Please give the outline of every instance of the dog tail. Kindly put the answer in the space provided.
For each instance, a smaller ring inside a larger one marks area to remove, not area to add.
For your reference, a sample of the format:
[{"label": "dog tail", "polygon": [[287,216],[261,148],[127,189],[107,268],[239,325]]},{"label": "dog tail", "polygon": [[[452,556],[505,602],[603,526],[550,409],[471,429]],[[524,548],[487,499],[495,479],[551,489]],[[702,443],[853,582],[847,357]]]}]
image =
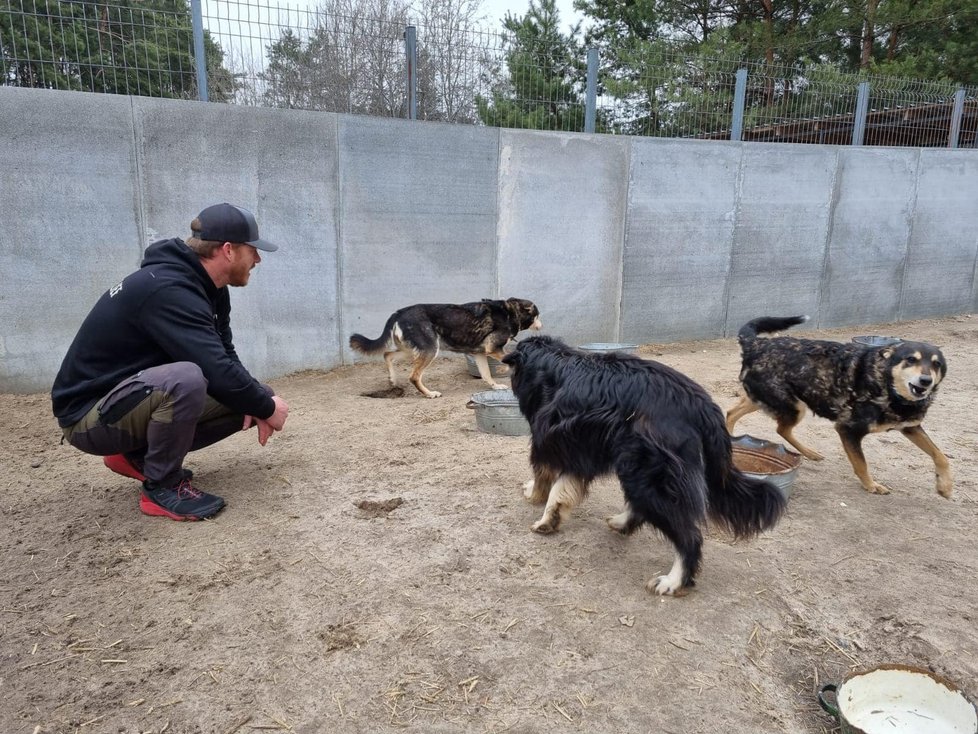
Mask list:
[{"label": "dog tail", "polygon": [[370,339],[358,333],[352,334],[348,343],[352,349],[363,354],[377,354],[386,350],[391,343],[391,336],[396,324],[397,318],[396,312],[388,320],[380,336],[375,339]]},{"label": "dog tail", "polygon": [[803,323],[809,320],[809,316],[804,315],[789,317],[761,317],[750,321],[743,326],[738,333],[738,340],[752,339],[759,334],[781,331],[793,326]]},{"label": "dog tail", "polygon": [[705,460],[707,465],[708,511],[711,520],[724,527],[739,538],[751,537],[773,527],[784,513],[787,503],[785,495],[771,482],[749,477],[734,467],[729,436],[722,424],[708,430],[704,447]]}]

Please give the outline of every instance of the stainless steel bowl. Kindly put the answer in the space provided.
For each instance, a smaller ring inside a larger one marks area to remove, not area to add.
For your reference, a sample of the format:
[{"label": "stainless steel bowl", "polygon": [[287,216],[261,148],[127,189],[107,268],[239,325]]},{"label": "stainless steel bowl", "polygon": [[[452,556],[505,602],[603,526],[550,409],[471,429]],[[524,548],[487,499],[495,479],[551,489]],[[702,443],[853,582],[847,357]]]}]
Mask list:
[{"label": "stainless steel bowl", "polygon": [[590,352],[601,353],[620,353],[632,355],[637,354],[638,344],[620,343],[588,343],[577,346],[579,349]]},{"label": "stainless steel bowl", "polygon": [[789,497],[802,459],[801,455],[787,449],[781,444],[768,441],[745,434],[731,438],[733,453],[733,462],[736,468],[751,477],[770,481],[778,487],[787,499]]},{"label": "stainless steel bowl", "polygon": [[856,336],[852,337],[852,341],[865,346],[877,348],[881,347],[892,346],[901,343],[902,339],[896,337],[873,335],[866,335],[862,336]]},{"label": "stainless steel bowl", "polygon": [[[505,366],[498,360],[492,357],[487,357],[488,364],[491,376],[495,377],[508,375],[508,371]],[[472,377],[481,377],[474,356],[470,354],[466,354],[467,370]]]}]

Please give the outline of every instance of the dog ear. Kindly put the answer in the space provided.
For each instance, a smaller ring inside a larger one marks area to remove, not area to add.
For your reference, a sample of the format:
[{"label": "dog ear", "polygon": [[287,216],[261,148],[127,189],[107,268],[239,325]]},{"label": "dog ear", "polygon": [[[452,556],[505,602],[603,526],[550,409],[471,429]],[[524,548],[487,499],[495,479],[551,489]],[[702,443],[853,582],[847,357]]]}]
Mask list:
[{"label": "dog ear", "polygon": [[512,366],[518,366],[523,364],[523,355],[518,349],[505,355],[501,361],[505,364]]}]

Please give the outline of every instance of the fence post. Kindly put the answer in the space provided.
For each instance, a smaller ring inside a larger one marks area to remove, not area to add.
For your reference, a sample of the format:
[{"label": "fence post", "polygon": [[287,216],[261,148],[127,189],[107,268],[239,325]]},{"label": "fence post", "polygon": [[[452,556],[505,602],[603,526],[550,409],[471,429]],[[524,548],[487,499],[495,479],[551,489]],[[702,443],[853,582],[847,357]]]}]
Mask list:
[{"label": "fence post", "polygon": [[407,25],[404,34],[405,41],[406,63],[407,76],[406,80],[407,86],[407,115],[409,120],[417,120],[417,52],[416,27],[412,25]]},{"label": "fence post", "polygon": [[948,148],[958,148],[961,123],[966,92],[963,88],[959,88],[955,93],[953,110],[952,114],[949,137]]},{"label": "fence post", "polygon": [[194,45],[194,56],[198,89],[198,99],[205,102],[209,100],[207,84],[207,75],[202,16],[201,0],[191,0],[193,41]]},{"label": "fence post", "polygon": [[746,96],[746,90],[748,71],[745,67],[736,71],[734,96],[733,103],[730,141],[740,141],[742,138],[743,124]]},{"label": "fence post", "polygon": [[868,81],[864,81],[859,84],[858,89],[857,100],[854,120],[852,142],[852,146],[862,146],[864,142],[866,123],[868,113],[869,103],[870,85]]},{"label": "fence post", "polygon": [[587,50],[587,67],[586,100],[584,128],[584,132],[589,133],[594,133],[596,125],[596,109],[597,77],[599,62],[599,49],[592,47]]}]

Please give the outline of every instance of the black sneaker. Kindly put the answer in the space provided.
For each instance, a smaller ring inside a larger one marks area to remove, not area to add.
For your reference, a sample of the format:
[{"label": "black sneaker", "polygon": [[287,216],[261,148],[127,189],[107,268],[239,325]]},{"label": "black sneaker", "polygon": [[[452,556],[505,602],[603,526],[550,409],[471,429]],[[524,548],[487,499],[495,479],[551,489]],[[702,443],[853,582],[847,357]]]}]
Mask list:
[{"label": "black sneaker", "polygon": [[211,517],[224,507],[225,503],[221,497],[203,492],[193,487],[189,471],[176,487],[162,488],[150,480],[144,481],[140,501],[140,510],[145,514],[153,516],[162,516],[179,521],[193,521]]}]

